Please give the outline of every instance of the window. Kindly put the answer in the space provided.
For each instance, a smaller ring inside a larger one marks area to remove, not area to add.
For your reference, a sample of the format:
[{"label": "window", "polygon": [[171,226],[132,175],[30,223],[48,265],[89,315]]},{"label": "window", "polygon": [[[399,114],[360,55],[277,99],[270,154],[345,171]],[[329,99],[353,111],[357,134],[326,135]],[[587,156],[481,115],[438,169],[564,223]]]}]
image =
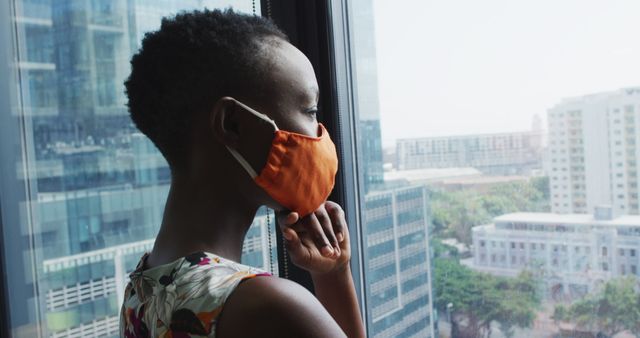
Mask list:
[{"label": "window", "polygon": [[[11,51],[18,62],[14,71],[5,73],[6,58],[1,61],[4,75],[0,81],[0,149],[2,178],[0,194],[2,252],[0,260],[7,273],[5,286],[10,291],[7,304],[11,310],[9,328],[12,337],[100,337],[117,335],[120,305],[128,275],[135,267],[143,252],[150,250],[159,227],[169,183],[169,168],[152,143],[134,128],[126,109],[123,82],[129,71],[129,59],[138,48],[145,32],[159,27],[161,17],[182,10],[233,6],[236,10],[248,13],[260,12],[259,2],[244,0],[166,0],[160,5],[154,1],[93,0],[89,1],[11,0],[0,3],[0,51]],[[274,226],[268,231],[264,211],[260,211],[248,233],[243,252],[243,263],[277,272]],[[10,27],[19,50],[12,50],[4,35]],[[15,9],[15,18],[9,18],[9,6]],[[17,88],[19,94],[6,88]],[[22,189],[27,183],[30,190]]]},{"label": "window", "polygon": [[[350,42],[353,46],[354,113],[357,167],[361,178],[359,191],[364,197],[408,187],[425,186],[429,193],[425,201],[431,226],[428,235],[435,242],[453,239],[468,246],[471,256],[482,255],[488,245],[489,263],[477,269],[491,274],[496,272],[488,266],[506,268],[513,277],[526,266],[525,241],[532,240],[514,229],[492,222],[497,217],[514,218],[513,224],[527,213],[530,218],[540,217],[553,223],[563,218],[551,214],[581,214],[587,212],[587,201],[593,200],[590,178],[584,175],[592,172],[591,149],[601,138],[618,136],[626,127],[622,116],[608,115],[606,106],[619,105],[630,97],[623,91],[618,91],[609,99],[604,91],[597,99],[610,104],[604,106],[601,119],[614,128],[597,136],[589,134],[601,123],[589,116],[596,106],[588,92],[573,98],[571,93],[547,98],[551,103],[533,102],[529,96],[523,94],[521,84],[544,91],[549,82],[540,75],[549,72],[546,53],[554,46],[565,46],[556,34],[532,29],[538,25],[528,11],[490,1],[480,3],[464,2],[465,11],[475,12],[453,22],[451,18],[460,14],[459,8],[447,2],[414,2],[408,7],[396,2],[374,1],[373,9],[357,0],[352,5],[351,24],[355,25]],[[531,265],[537,259],[548,259],[546,275],[556,274],[562,280],[570,268],[569,258],[588,256],[585,250],[566,248],[576,238],[586,244],[592,231],[581,230],[549,233],[546,243],[529,244]],[[535,171],[544,177],[544,197],[539,204],[520,195],[509,200],[507,191],[522,192],[529,188],[525,185],[500,185],[495,176],[523,175],[535,181]],[[411,336],[392,324],[403,310],[390,307],[387,315],[371,325],[389,330],[389,336]],[[538,21],[559,9],[551,4],[536,3],[527,8],[537,13]],[[568,23],[581,26],[583,21],[567,10],[556,24],[559,30]],[[446,304],[438,310],[438,285],[433,284],[435,307],[440,318],[446,317]],[[570,60],[581,60],[586,49],[598,53],[585,44],[584,49],[572,51]],[[506,106],[531,107],[532,114],[515,113]],[[602,178],[610,173],[603,168],[615,167],[622,160],[616,159],[602,165]],[[441,257],[432,257],[433,275],[437,276]],[[548,139],[547,149],[541,149],[537,129]],[[466,177],[462,168],[473,168],[480,178]],[[531,137],[523,137],[515,131],[529,128]],[[556,64],[555,74],[566,74],[566,68]],[[549,113],[542,117],[547,123],[532,115],[533,111]],[[521,37],[535,35],[535,42],[524,42]],[[629,58],[627,66],[637,71],[638,65]],[[633,40],[633,35],[622,30],[616,32]],[[543,151],[552,165],[543,166]],[[598,66],[607,69],[609,63],[598,60]],[[621,140],[607,139],[606,144],[613,145]],[[361,203],[362,218],[366,220],[368,216]],[[550,245],[550,257],[546,257],[546,244]],[[609,31],[610,26],[603,24],[596,26]],[[607,183],[610,188],[625,182]],[[520,63],[524,60],[531,66],[523,68]],[[631,84],[638,80],[625,76]],[[534,335],[525,329],[523,336]],[[612,22],[618,22],[620,18],[611,17]],[[387,228],[395,229],[391,220]],[[474,116],[470,111],[483,111]],[[571,193],[577,186],[580,193]],[[468,317],[459,322],[463,326]],[[571,224],[558,224],[570,228]]]},{"label": "window", "polygon": [[[540,268],[541,284],[507,293],[502,289],[480,290],[485,294],[515,297],[514,303],[536,310],[552,308],[557,280],[572,280],[568,257],[591,255],[591,246],[584,246],[583,255],[568,255],[565,243],[589,243],[595,232],[588,225],[573,232],[555,232],[556,225],[586,211],[595,176],[605,190],[620,184],[626,189],[636,183],[622,182],[636,173],[608,172],[618,166],[613,151],[625,151],[625,161],[637,161],[633,142],[618,136],[614,129],[627,131],[640,103],[638,89],[621,86],[637,83],[638,75],[636,32],[640,31],[639,5],[633,0],[603,9],[577,0],[560,6],[552,1],[534,1],[510,7],[499,1],[464,1],[464,12],[457,2],[358,0],[350,1],[206,0],[97,0],[85,1],[11,0],[0,3],[0,51],[16,44],[21,50],[0,54],[0,68],[10,64],[16,75],[0,78],[0,207],[4,266],[11,307],[11,333],[20,338],[36,336],[49,337],[91,337],[114,335],[121,282],[156,232],[170,173],[153,146],[128,122],[120,85],[128,71],[128,59],[144,32],[157,27],[160,16],[187,8],[230,5],[249,13],[264,9],[265,13],[285,8],[296,16],[321,8],[313,15],[286,25],[298,28],[302,45],[313,43],[304,32],[316,32],[322,37],[311,60],[323,89],[321,96],[337,96],[320,110],[342,156],[335,194],[343,199],[352,230],[354,271],[369,337],[436,337],[445,334],[447,311],[457,311],[451,319],[462,328],[488,310],[479,302],[449,307],[438,281],[444,263],[468,278],[451,284],[470,286],[481,271],[502,287],[528,265]],[[245,261],[264,268],[274,256],[262,210],[245,242]],[[521,336],[552,335],[558,331],[536,318],[528,327],[513,327]],[[506,218],[513,224],[542,224],[533,237],[517,228],[499,228],[495,221]],[[583,69],[606,70],[611,76],[606,84],[600,76],[575,78]],[[87,287],[102,290],[98,298],[72,303]],[[460,255],[442,254],[443,240],[460,248]],[[638,211],[622,209],[615,190],[612,201],[603,201],[625,214]],[[560,290],[575,299],[598,290]],[[512,335],[496,321],[489,328],[497,336]],[[528,240],[534,240],[529,258],[522,250]],[[591,257],[572,264],[588,270]],[[593,245],[593,255],[608,254],[597,250],[606,240]],[[625,116],[606,109],[615,105],[625,111]],[[541,289],[540,297],[531,297],[525,291]],[[468,270],[477,255],[483,263]],[[568,40],[566,27],[588,27],[572,31]],[[637,275],[636,265],[629,263],[629,272]],[[503,311],[510,304],[497,302]],[[479,249],[472,245],[481,236]],[[59,302],[59,294],[71,295]]]}]

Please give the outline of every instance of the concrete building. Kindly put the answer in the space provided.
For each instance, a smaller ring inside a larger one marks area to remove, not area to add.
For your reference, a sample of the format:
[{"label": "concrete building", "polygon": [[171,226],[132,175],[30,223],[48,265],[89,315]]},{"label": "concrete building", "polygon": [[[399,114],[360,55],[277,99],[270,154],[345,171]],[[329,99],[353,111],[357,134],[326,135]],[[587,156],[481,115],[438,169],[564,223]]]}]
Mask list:
[{"label": "concrete building", "polygon": [[638,198],[638,159],[640,155],[640,132],[640,117],[640,88],[628,88],[610,92],[588,95],[564,100],[548,110],[549,142],[548,155],[552,212],[560,213],[592,213],[596,205],[612,205],[615,214],[638,214],[640,210]]},{"label": "concrete building", "polygon": [[401,139],[396,142],[396,168],[400,170],[434,168],[474,167],[486,174],[512,175],[517,174],[527,174],[542,167],[542,130],[534,130],[529,132],[493,134],[454,136],[435,137],[408,139]]},{"label": "concrete building", "polygon": [[542,277],[548,296],[573,298],[582,296],[596,288],[610,278],[629,275],[638,276],[640,264],[640,216],[621,216],[614,219],[611,208],[598,208],[596,215],[580,214],[525,213],[508,214],[495,218],[493,224],[477,226],[472,229],[473,253],[471,268],[497,275],[516,276],[520,271],[527,269]]}]

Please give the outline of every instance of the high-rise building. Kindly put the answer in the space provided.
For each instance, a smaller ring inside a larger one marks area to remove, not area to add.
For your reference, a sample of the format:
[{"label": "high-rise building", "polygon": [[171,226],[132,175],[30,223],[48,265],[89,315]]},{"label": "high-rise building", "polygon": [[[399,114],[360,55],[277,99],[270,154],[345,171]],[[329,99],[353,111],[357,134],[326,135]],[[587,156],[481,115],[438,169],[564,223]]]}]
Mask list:
[{"label": "high-rise building", "polygon": [[375,26],[373,2],[369,0],[355,0],[353,8],[357,8],[353,13],[353,47],[352,52],[355,60],[354,65],[355,70],[352,75],[357,85],[357,90],[354,94],[355,98],[356,111],[358,116],[358,145],[360,149],[358,161],[361,167],[361,175],[365,193],[382,184],[384,180],[383,175],[383,166],[380,123],[380,110],[378,89],[377,58],[375,40]]},{"label": "high-rise building", "polygon": [[437,337],[437,314],[433,309],[431,260],[428,229],[429,219],[427,205],[428,199],[425,185],[394,185],[385,183],[384,177],[379,104],[375,32],[374,8],[372,0],[355,0],[353,4],[353,37],[354,77],[357,87],[355,102],[358,119],[358,160],[361,177],[361,189],[364,197],[361,208],[365,251],[365,291],[367,300],[369,335],[376,338],[389,337]]},{"label": "high-rise building", "polygon": [[548,162],[550,180],[551,208],[554,213],[592,213],[597,205],[612,205],[615,214],[638,214],[640,210],[638,196],[638,160],[640,156],[640,133],[638,133],[640,120],[640,88],[628,88],[610,92],[601,93],[566,99],[548,110],[549,139]]},{"label": "high-rise building", "polygon": [[363,226],[366,246],[365,269],[368,279],[366,292],[367,296],[369,331],[371,337],[437,337],[437,315],[433,310],[432,271],[428,229],[427,192],[425,186],[409,186],[407,187],[370,192],[365,198]]},{"label": "high-rise building", "polygon": [[597,287],[612,278],[622,276],[640,276],[640,216],[630,215],[614,217],[611,208],[597,208],[595,215],[584,214],[522,213],[508,214],[495,218],[493,224],[472,227],[473,253],[472,268],[493,274],[513,277],[525,269],[541,277],[546,295],[557,299],[578,298],[595,291]]},{"label": "high-rise building", "polygon": [[[11,302],[11,325],[15,337],[99,337],[117,335],[120,305],[128,275],[135,267],[143,252],[150,249],[160,224],[170,181],[169,169],[164,159],[149,140],[135,129],[126,110],[123,83],[129,71],[129,59],[137,49],[144,33],[159,28],[161,17],[184,10],[233,4],[236,9],[251,13],[252,1],[180,0],[149,1],[141,0],[80,1],[25,0],[15,2],[15,21],[18,40],[17,67],[21,85],[22,125],[23,151],[2,161],[10,161],[17,181],[30,187],[29,201],[21,204],[24,223],[3,233],[8,244],[4,252],[15,253],[15,258],[4,261],[11,295],[20,301]],[[264,269],[276,268],[275,250],[270,250],[270,237],[263,209],[249,230],[243,251],[243,262]]]},{"label": "high-rise building", "polygon": [[542,131],[538,129],[527,132],[454,136],[401,139],[396,141],[396,169],[401,170],[432,168],[449,168],[472,167],[477,169],[486,174],[528,174],[533,170],[542,168]]}]

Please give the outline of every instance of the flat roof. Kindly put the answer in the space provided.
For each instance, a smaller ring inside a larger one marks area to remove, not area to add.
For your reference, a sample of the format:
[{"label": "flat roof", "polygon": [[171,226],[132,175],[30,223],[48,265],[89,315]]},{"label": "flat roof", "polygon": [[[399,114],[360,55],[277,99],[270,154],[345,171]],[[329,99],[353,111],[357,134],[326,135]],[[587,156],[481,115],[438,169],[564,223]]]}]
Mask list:
[{"label": "flat roof", "polygon": [[454,178],[476,176],[480,176],[483,174],[478,170],[471,167],[464,167],[462,168],[431,168],[407,170],[399,170],[389,171],[384,173],[384,180],[389,181],[401,179],[404,179],[410,182],[424,182],[435,181]]},{"label": "flat roof", "polygon": [[596,220],[592,214],[566,214],[540,213],[520,212],[522,213],[515,213],[507,214],[494,218],[494,222],[521,222],[545,224],[557,224],[580,225],[603,225],[618,226],[622,225],[635,226],[640,226],[640,215],[626,215],[620,216],[611,220]]}]

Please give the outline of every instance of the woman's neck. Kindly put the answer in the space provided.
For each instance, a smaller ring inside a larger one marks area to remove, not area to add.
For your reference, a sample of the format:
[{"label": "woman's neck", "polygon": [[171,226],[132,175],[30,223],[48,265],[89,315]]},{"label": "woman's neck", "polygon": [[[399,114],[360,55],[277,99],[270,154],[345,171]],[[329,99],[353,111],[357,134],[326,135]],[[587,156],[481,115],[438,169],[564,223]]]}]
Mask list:
[{"label": "woman's neck", "polygon": [[151,253],[147,259],[147,268],[171,262],[179,258],[198,251],[210,252],[240,263],[244,238],[257,212],[257,207],[251,207],[247,201],[243,200],[236,189],[225,189],[224,185],[209,189],[205,185],[191,185],[178,179],[173,179],[165,207],[162,224]]}]

